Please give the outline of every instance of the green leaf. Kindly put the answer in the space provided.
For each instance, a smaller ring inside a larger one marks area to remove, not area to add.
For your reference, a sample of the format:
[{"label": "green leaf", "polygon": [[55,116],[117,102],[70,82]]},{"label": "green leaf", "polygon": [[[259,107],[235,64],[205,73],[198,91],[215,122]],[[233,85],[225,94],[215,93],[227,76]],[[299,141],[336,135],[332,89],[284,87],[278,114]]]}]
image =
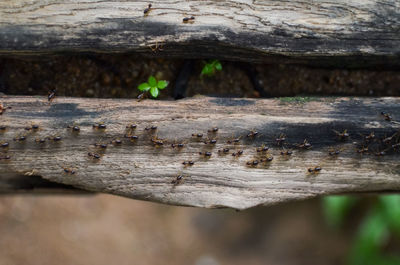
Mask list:
[{"label": "green leaf", "polygon": [[138,90],[143,91],[148,91],[150,89],[150,85],[147,83],[143,83],[138,86]]},{"label": "green leaf", "polygon": [[380,208],[386,219],[391,228],[395,230],[400,236],[400,195],[387,195],[385,196],[380,196],[379,199],[380,204],[381,208]]},{"label": "green leaf", "polygon": [[355,203],[356,201],[355,199],[349,196],[328,196],[323,198],[323,206],[325,218],[327,222],[330,226],[337,227],[338,227],[343,223],[344,219]]},{"label": "green leaf", "polygon": [[163,80],[159,80],[161,81],[158,81],[157,85],[158,89],[163,89],[168,86],[168,81]]},{"label": "green leaf", "polygon": [[150,94],[155,98],[157,98],[159,93],[159,91],[157,87],[151,87],[150,90]]},{"label": "green leaf", "polygon": [[150,76],[148,80],[148,85],[149,83],[150,87],[156,87],[157,85],[157,81],[154,76]]},{"label": "green leaf", "polygon": [[220,71],[222,70],[222,66],[220,62],[217,62],[215,65],[215,70],[216,68],[219,72]]}]

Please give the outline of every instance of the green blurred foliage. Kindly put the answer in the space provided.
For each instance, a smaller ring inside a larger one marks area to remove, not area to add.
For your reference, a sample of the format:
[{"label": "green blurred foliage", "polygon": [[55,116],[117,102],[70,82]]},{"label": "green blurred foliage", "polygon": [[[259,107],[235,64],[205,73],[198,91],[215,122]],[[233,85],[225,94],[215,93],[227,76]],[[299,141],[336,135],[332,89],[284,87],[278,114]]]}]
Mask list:
[{"label": "green blurred foliage", "polygon": [[138,86],[138,90],[142,92],[150,92],[151,96],[155,98],[157,98],[159,94],[159,90],[161,90],[167,87],[168,83],[168,81],[162,80],[157,81],[157,80],[154,76],[150,76],[148,79],[148,81],[144,83],[142,83]]},{"label": "green blurred foliage", "polygon": [[222,69],[222,65],[219,60],[213,60],[206,63],[205,64],[201,72],[201,76],[205,76],[204,75],[209,77],[215,75],[216,71],[221,71]]},{"label": "green blurred foliage", "polygon": [[[400,195],[388,195],[386,196],[381,196],[371,206],[359,227],[351,250],[350,250],[348,262],[349,265],[400,265],[400,255],[384,253],[383,249],[390,239],[394,237],[400,238]],[[329,225],[338,228],[345,222],[347,214],[356,204],[358,200],[348,196],[330,196],[323,199],[323,207],[325,216]]]}]

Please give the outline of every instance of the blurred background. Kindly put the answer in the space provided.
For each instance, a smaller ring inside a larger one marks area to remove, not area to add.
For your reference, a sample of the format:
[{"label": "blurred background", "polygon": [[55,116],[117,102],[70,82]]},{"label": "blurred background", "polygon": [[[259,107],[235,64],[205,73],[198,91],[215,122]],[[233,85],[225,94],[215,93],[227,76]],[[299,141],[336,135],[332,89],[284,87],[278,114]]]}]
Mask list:
[{"label": "blurred background", "polygon": [[[1,195],[0,200],[0,265],[7,264],[175,264],[211,265],[234,264],[279,264],[283,265],[306,264],[392,265],[400,264],[400,195],[354,197],[350,196],[337,196],[239,211],[227,209],[202,209],[178,207],[133,200],[109,195]],[[131,55],[87,55],[59,56],[51,58],[0,58],[0,92],[11,95],[33,95],[46,96],[49,90],[57,89],[57,96],[107,97],[136,98],[140,93],[136,87],[150,76],[170,81],[168,88],[162,91],[159,99],[172,99],[174,84],[184,64],[183,60],[146,59]],[[260,97],[260,92],[254,88],[246,67],[252,67],[258,82],[273,97],[293,96],[302,97],[316,95],[332,96],[336,95],[353,96],[400,96],[400,76],[396,70],[380,69],[359,70],[323,69],[291,65],[245,65],[232,62],[221,62],[221,68],[208,75],[200,75],[210,61],[194,61],[193,70],[187,85],[187,96],[203,95],[245,97]]]}]

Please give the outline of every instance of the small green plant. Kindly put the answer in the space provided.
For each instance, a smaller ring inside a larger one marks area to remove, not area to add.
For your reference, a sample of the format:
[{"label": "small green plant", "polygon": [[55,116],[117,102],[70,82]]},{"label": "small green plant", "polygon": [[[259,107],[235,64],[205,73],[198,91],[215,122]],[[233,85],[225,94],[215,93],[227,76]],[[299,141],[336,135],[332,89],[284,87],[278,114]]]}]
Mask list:
[{"label": "small green plant", "polygon": [[213,60],[208,62],[207,62],[204,66],[201,72],[201,76],[203,76],[205,75],[209,77],[214,75],[217,72],[215,71],[220,71],[222,70],[222,66],[219,60]]},{"label": "small green plant", "polygon": [[142,83],[138,86],[138,90],[144,93],[147,92],[149,92],[153,98],[157,98],[159,94],[159,90],[161,90],[167,87],[168,85],[168,81],[162,80],[157,81],[157,80],[154,76],[150,76],[148,79],[148,81],[144,83]]}]

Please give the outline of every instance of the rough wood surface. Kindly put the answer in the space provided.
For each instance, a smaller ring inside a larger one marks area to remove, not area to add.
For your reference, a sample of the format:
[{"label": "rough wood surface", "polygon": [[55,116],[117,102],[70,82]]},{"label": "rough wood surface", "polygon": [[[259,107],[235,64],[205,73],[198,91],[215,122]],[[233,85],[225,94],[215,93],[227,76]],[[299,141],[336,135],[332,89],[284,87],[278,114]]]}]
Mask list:
[{"label": "rough wood surface", "polygon": [[[383,192],[400,191],[400,149],[392,146],[400,142],[400,124],[396,120],[400,115],[400,98],[314,98],[308,102],[287,102],[280,99],[234,99],[201,97],[176,101],[145,100],[139,103],[134,100],[57,98],[50,105],[45,97],[2,97],[0,101],[4,107],[10,107],[0,117],[0,127],[7,126],[0,131],[1,144],[9,143],[8,148],[0,148],[0,179],[4,180],[19,176],[41,178],[58,183],[73,186],[84,190],[116,194],[128,197],[171,204],[205,207],[230,207],[239,209],[313,197],[317,195],[356,192]],[[247,162],[268,156],[255,150],[264,144],[270,148],[268,152],[275,159],[255,166],[248,166]],[[342,132],[347,129],[350,138],[340,139],[333,130]],[[306,140],[313,146],[306,151],[297,146]],[[317,175],[309,173],[308,168],[318,166],[323,168]],[[286,140],[280,147],[275,140],[282,134],[286,135]],[[139,140],[132,142],[125,138],[125,134],[138,136]],[[393,121],[386,121],[381,111],[391,113]],[[97,129],[92,126],[103,121],[107,129]],[[151,139],[164,139],[163,145],[157,147]],[[376,137],[368,142],[363,139],[373,131]],[[203,158],[198,152],[212,152],[211,158]],[[138,127],[130,133],[125,127],[135,123]],[[243,149],[243,155],[235,159],[232,153]],[[292,156],[281,156],[281,151],[293,150]],[[193,166],[184,167],[182,161],[195,161]],[[254,138],[246,136],[254,129],[259,133]],[[170,183],[183,174],[183,180],[177,184]],[[232,138],[240,138],[240,143],[226,143]],[[333,150],[340,150],[340,154],[331,156],[327,153]],[[100,154],[100,159],[94,159],[88,152]],[[216,145],[203,143],[207,140],[216,139]],[[185,147],[179,148],[170,145],[184,142]],[[214,127],[220,128],[215,134],[207,131]],[[386,156],[375,156],[378,152],[385,150]],[[67,126],[79,126],[79,133]],[[356,151],[367,147],[368,151],[362,154]],[[382,138],[392,137],[389,142],[383,143]],[[96,144],[109,144],[105,150]],[[74,170],[75,174],[65,172],[64,168]],[[227,155],[217,150],[230,149]],[[122,144],[110,143],[118,139],[122,140]],[[145,130],[152,126],[157,126],[156,130]],[[202,132],[203,137],[191,136]],[[53,139],[57,136],[61,137],[60,142]],[[36,142],[44,138],[44,143]],[[37,130],[31,128],[38,124]]]},{"label": "rough wood surface", "polygon": [[[181,1],[167,0],[153,2],[153,7],[146,17],[143,12],[150,2],[146,1],[60,0],[9,0],[0,2],[0,54],[46,53],[72,51],[117,52],[136,51],[144,54],[168,57],[173,56],[192,58],[217,57],[222,59],[269,62],[312,62],[320,64],[338,66],[349,65],[364,66],[370,64],[398,65],[400,49],[400,2],[396,0],[344,0],[334,1],[324,0],[314,1],[306,0],[282,1],[260,0]],[[194,15],[195,19],[193,23],[183,23],[182,18]]]}]

